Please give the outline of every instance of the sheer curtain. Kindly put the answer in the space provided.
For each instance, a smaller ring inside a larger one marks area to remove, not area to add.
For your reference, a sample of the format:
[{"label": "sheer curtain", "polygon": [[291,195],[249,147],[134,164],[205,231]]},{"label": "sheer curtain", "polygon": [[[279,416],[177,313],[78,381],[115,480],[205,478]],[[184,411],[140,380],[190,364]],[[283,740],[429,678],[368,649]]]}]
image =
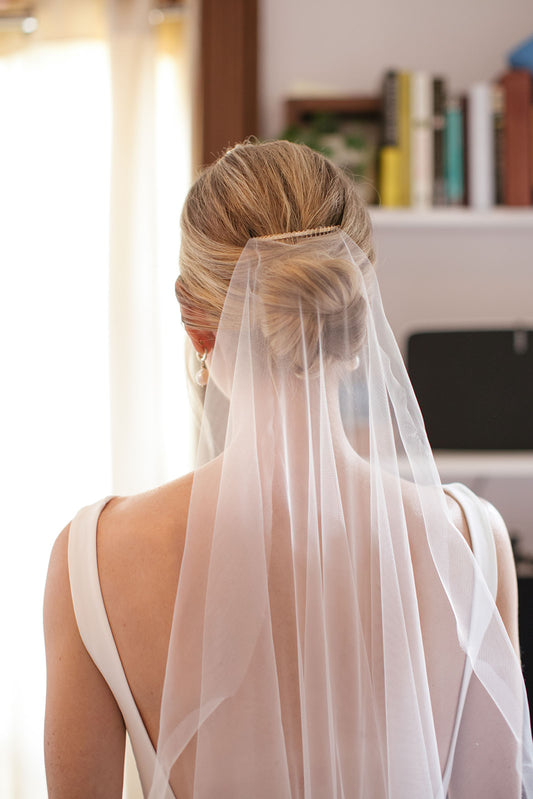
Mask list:
[{"label": "sheer curtain", "polygon": [[185,18],[172,18],[156,26],[148,24],[149,0],[135,3],[49,0],[35,7],[40,29],[29,37],[0,30],[0,196],[2,287],[0,294],[0,349],[2,376],[0,427],[2,506],[0,581],[3,645],[0,667],[0,796],[13,798],[46,796],[42,747],[45,682],[44,648],[42,637],[42,597],[50,549],[57,534],[79,507],[109,493],[124,493],[148,488],[189,469],[191,444],[183,376],[183,340],[172,288],[177,271],[179,209],[190,178]]}]

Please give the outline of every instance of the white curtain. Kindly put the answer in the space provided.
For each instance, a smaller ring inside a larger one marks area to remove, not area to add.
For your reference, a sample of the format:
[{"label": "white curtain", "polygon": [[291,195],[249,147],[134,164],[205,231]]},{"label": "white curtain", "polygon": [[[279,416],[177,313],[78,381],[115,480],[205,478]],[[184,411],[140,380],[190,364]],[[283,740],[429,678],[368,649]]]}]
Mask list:
[{"label": "white curtain", "polygon": [[104,2],[48,0],[35,8],[40,29],[30,36],[0,31],[0,244],[0,352],[2,371],[0,427],[2,508],[0,581],[3,645],[0,661],[0,796],[14,799],[46,796],[42,748],[45,684],[44,650],[42,632],[42,598],[49,554],[55,538],[79,507],[109,493],[125,493],[148,488],[186,471],[190,465],[191,436],[183,374],[183,339],[172,288],[177,271],[179,209],[190,177],[185,19],[170,20],[157,27],[148,25],[148,3],[112,3],[109,17]]}]

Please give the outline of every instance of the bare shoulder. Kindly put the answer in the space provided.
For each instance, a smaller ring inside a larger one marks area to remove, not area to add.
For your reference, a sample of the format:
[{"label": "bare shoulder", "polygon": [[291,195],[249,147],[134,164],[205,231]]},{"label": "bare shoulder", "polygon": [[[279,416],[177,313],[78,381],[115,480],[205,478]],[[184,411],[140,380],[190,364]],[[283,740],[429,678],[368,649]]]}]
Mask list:
[{"label": "bare shoulder", "polygon": [[50,557],[45,593],[45,624],[49,617],[47,614],[54,606],[56,601],[64,599],[65,589],[68,585],[68,570],[67,566],[68,548],[68,540],[70,525],[69,523],[61,532],[54,543]]},{"label": "bare shoulder", "polygon": [[108,618],[130,687],[152,742],[157,742],[160,702],[176,594],[185,547],[188,512],[194,475],[190,474],[144,494],[112,500],[105,508],[98,521],[97,540],[98,570],[102,594]]},{"label": "bare shoulder", "polygon": [[61,532],[54,543],[50,557],[44,595],[44,631],[46,644],[53,642],[59,646],[64,645],[69,639],[73,640],[79,637],[72,604],[68,567],[68,542],[70,527],[70,523]]},{"label": "bare shoulder", "polygon": [[519,655],[518,616],[518,596],[516,571],[510,537],[505,523],[501,515],[490,502],[482,500],[489,518],[495,544],[498,572],[498,581],[496,601],[497,606],[514,648]]},{"label": "bare shoulder", "polygon": [[486,500],[482,500],[484,506],[489,518],[494,538],[498,560],[498,565],[507,566],[512,566],[514,574],[514,562],[511,543],[506,524],[498,510],[491,503]]},{"label": "bare shoulder", "polygon": [[109,688],[87,652],[79,634],[72,602],[68,570],[68,547],[69,525],[57,537],[51,554],[44,598],[44,624],[47,670],[47,687],[44,748],[48,788],[48,795],[54,799],[66,799],[70,796],[113,799],[121,797],[125,738],[123,719]]},{"label": "bare shoulder", "polygon": [[[147,552],[152,559],[167,553],[161,547],[179,544],[179,538],[184,537],[193,476],[189,474],[179,479],[142,494],[126,497],[116,497],[110,500],[101,512],[98,522],[98,550],[99,570],[115,554],[120,556],[120,562],[135,560]],[[54,543],[50,557],[44,602],[45,624],[58,617],[61,609],[68,613],[71,607],[70,585],[68,571],[68,545],[70,529],[69,523],[61,532]]]},{"label": "bare shoulder", "polygon": [[98,566],[102,590],[107,609],[114,618],[120,618],[123,613],[131,618],[132,603],[138,606],[139,618],[145,615],[148,604],[152,603],[170,607],[173,602],[184,548],[189,504],[193,478],[193,474],[184,477],[145,493],[129,497],[116,498],[110,501],[99,518],[97,537]]},{"label": "bare shoulder", "polygon": [[68,570],[68,540],[70,525],[67,525],[56,539],[50,556],[44,596],[43,614],[45,641],[48,653],[52,646],[60,648],[66,646],[69,641],[75,640],[78,636],[78,632],[73,611]]},{"label": "bare shoulder", "polygon": [[132,496],[114,498],[106,505],[101,514],[98,525],[99,544],[112,547],[113,542],[124,543],[123,536],[127,537],[129,546],[148,544],[152,547],[171,532],[175,533],[185,528],[193,479],[192,473],[171,482],[144,493]]}]

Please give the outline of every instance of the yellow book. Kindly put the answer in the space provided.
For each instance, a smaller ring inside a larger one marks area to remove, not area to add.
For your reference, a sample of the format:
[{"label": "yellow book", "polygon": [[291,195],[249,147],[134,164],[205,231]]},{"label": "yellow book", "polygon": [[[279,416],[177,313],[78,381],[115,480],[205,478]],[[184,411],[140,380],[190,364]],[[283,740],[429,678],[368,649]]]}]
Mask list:
[{"label": "yellow book", "polygon": [[402,205],[402,195],[401,166],[400,149],[396,146],[383,146],[380,152],[380,196],[381,206],[386,207],[397,207]]},{"label": "yellow book", "polygon": [[400,204],[408,207],[411,203],[410,178],[410,129],[411,123],[410,100],[410,74],[407,72],[400,72],[398,82],[398,91],[399,95],[398,106],[398,112],[399,116],[398,125],[398,136],[400,183]]}]

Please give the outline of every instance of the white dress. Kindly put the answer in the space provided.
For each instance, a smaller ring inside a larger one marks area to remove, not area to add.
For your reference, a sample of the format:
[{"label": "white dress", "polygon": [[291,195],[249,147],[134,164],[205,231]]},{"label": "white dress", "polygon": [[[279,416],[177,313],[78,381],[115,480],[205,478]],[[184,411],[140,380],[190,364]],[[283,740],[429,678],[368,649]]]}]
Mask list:
[{"label": "white dress", "polygon": [[[73,606],[80,635],[88,652],[108,684],[121,711],[131,742],[144,794],[148,794],[156,762],[155,751],[130,689],[113,636],[105,608],[98,573],[96,539],[98,517],[110,498],[106,498],[81,510],[70,524],[68,552],[68,564]],[[447,494],[451,495],[462,507],[468,526],[474,555],[482,571],[492,596],[496,598],[497,578],[496,553],[492,531],[487,523],[487,516],[481,500],[465,487],[459,484],[444,486]],[[458,711],[456,727],[453,734],[446,771],[452,766],[459,724],[461,716]],[[466,664],[459,703],[464,700],[471,672]],[[173,799],[174,795],[168,788],[165,799]]]}]

